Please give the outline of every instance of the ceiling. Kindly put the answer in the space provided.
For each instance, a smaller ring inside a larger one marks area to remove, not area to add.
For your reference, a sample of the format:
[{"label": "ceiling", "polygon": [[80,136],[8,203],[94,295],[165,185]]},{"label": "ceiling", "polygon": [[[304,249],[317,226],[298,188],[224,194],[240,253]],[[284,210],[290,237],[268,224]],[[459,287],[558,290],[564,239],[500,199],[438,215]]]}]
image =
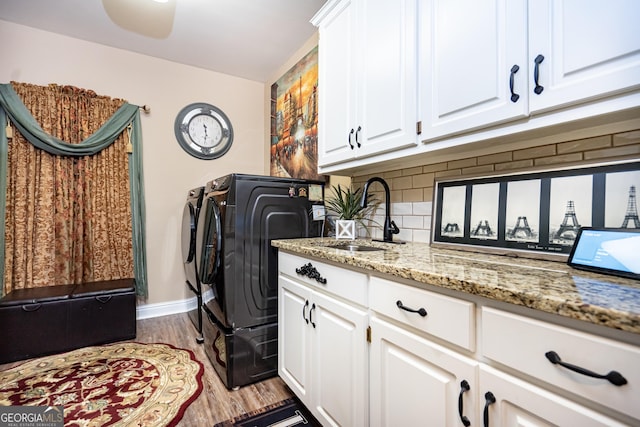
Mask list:
[{"label": "ceiling", "polygon": [[[316,28],[308,22],[327,0],[171,0],[165,5],[149,0],[0,0],[0,19],[80,39],[256,81],[265,82],[315,33]],[[113,22],[110,15],[123,21],[118,24]],[[163,15],[168,9],[169,19]],[[144,4],[147,9],[139,9]]]}]

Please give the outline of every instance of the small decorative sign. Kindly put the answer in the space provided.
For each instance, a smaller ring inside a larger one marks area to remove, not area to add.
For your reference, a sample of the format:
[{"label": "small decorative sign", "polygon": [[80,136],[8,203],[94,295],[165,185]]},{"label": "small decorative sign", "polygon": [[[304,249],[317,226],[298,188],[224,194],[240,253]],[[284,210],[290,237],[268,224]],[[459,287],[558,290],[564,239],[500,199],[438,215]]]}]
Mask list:
[{"label": "small decorative sign", "polygon": [[355,229],[356,229],[354,220],[336,220],[336,239],[348,239],[352,240],[355,239]]},{"label": "small decorative sign", "polygon": [[309,192],[308,196],[310,201],[322,201],[324,200],[323,195],[323,186],[319,184],[309,184],[308,188]]}]

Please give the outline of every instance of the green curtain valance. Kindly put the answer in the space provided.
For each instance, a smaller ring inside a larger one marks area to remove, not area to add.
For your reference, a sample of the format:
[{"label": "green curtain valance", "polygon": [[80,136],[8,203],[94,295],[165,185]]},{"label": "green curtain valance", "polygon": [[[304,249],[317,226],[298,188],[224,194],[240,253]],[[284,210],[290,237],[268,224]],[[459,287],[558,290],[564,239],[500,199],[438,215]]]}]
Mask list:
[{"label": "green curtain valance", "polygon": [[112,144],[139,112],[139,107],[128,103],[121,106],[111,118],[93,134],[78,144],[71,144],[50,135],[43,130],[33,117],[10,84],[0,84],[0,105],[5,111],[8,117],[26,139],[36,147],[54,155],[79,156],[93,155]]},{"label": "green curtain valance", "polygon": [[142,142],[139,107],[128,103],[123,104],[110,119],[93,134],[78,144],[71,144],[47,134],[36,121],[10,84],[0,84],[0,216],[1,220],[0,229],[0,286],[4,281],[4,226],[6,195],[6,184],[8,145],[6,134],[7,117],[31,144],[53,155],[74,156],[84,156],[96,154],[113,143],[126,128],[131,124],[130,141],[134,148],[129,160],[131,202],[134,261],[134,270],[137,294],[144,297],[148,297],[144,217],[145,219],[145,206],[142,161]]}]

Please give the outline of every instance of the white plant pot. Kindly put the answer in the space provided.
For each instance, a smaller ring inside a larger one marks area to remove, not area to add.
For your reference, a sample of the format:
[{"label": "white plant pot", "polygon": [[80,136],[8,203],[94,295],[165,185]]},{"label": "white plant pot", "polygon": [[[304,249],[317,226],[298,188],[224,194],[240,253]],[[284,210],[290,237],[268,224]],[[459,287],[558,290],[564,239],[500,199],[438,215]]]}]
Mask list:
[{"label": "white plant pot", "polygon": [[335,225],[336,223],[336,239],[348,239],[353,240],[356,236],[356,220],[336,220]]}]

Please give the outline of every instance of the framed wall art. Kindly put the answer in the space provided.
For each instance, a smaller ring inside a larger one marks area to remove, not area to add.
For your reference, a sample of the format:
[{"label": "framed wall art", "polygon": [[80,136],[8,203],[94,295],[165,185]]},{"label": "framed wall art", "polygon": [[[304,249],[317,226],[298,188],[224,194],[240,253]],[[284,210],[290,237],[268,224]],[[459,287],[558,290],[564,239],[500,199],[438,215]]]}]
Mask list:
[{"label": "framed wall art", "polygon": [[317,141],[318,119],[318,47],[316,46],[271,86],[270,175],[284,177],[325,180],[324,176],[319,175],[317,171],[318,156]]},{"label": "framed wall art", "polygon": [[636,193],[640,186],[640,162],[625,162],[556,170],[459,180],[436,181],[434,192],[433,218],[431,242],[433,246],[450,247],[500,253],[517,251],[533,258],[566,259],[571,250],[578,231],[581,227],[603,227],[640,229]]}]

